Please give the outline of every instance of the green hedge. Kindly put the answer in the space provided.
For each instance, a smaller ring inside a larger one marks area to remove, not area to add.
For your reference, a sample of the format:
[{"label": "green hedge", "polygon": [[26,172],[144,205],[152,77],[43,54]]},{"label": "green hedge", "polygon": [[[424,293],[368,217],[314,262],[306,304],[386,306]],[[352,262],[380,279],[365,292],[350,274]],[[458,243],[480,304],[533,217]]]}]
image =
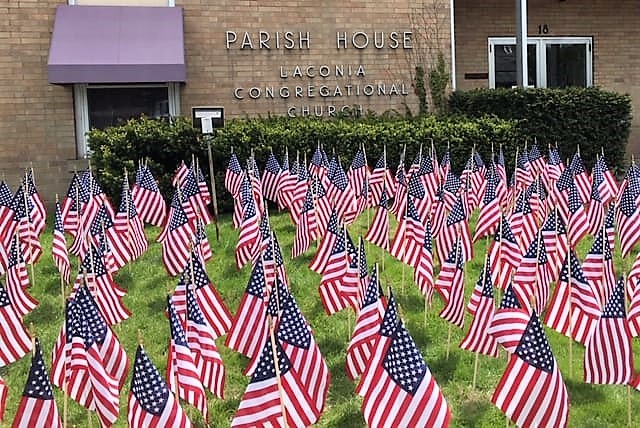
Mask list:
[{"label": "green hedge", "polygon": [[140,160],[146,160],[156,179],[165,198],[170,198],[173,193],[171,183],[173,173],[181,160],[190,163],[192,154],[205,162],[204,168],[206,168],[207,156],[206,144],[202,142],[200,131],[193,128],[191,121],[181,118],[175,118],[170,122],[164,119],[158,120],[141,117],[143,118],[130,120],[120,125],[101,130],[93,128],[88,134],[88,144],[91,151],[91,162],[104,189],[115,203],[119,203],[122,178],[125,167],[129,174],[131,186],[134,182],[137,165]]},{"label": "green hedge", "polygon": [[508,120],[518,120],[522,131],[531,142],[535,137],[541,146],[558,143],[560,153],[563,160],[572,157],[578,146],[582,157],[588,168],[592,167],[596,159],[596,155],[604,152],[608,165],[619,174],[625,169],[625,154],[631,123],[631,96],[606,91],[596,88],[571,88],[567,89],[478,89],[467,91],[459,91],[452,93],[449,99],[449,106],[452,113],[463,114],[473,118],[489,114]]},{"label": "green hedge", "polygon": [[[407,145],[407,163],[411,162],[422,143],[427,151],[433,141],[440,157],[449,143],[453,168],[458,172],[462,169],[474,145],[485,160],[489,159],[493,143],[496,150],[502,144],[507,161],[511,164],[516,145],[523,140],[516,122],[487,117],[470,119],[462,118],[438,118],[428,116],[413,119],[372,117],[360,119],[341,119],[329,120],[302,118],[279,118],[230,120],[223,129],[219,129],[212,143],[217,192],[221,209],[229,209],[232,201],[223,186],[224,174],[232,147],[242,162],[246,160],[253,148],[258,165],[262,169],[269,153],[272,149],[280,161],[287,147],[292,161],[299,150],[301,161],[306,153],[308,163],[318,143],[322,145],[330,156],[333,149],[340,157],[343,167],[347,168],[360,145],[364,145],[370,166],[374,165],[386,145],[389,165],[395,169],[403,146]],[[92,130],[88,135],[92,162],[106,191],[117,200],[119,196],[121,179],[124,167],[133,175],[137,159],[148,159],[149,164],[166,197],[172,193],[170,182],[172,173],[182,159],[189,164],[192,152],[199,159],[204,173],[208,176],[206,146],[199,132],[186,120],[178,119],[171,122],[143,119],[127,121],[123,125],[103,130]]]}]

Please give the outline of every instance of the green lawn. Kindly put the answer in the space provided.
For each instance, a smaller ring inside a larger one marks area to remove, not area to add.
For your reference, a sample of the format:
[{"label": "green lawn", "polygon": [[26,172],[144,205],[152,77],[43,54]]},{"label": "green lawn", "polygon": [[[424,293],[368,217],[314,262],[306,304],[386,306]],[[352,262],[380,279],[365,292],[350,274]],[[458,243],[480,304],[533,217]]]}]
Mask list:
[{"label": "green lawn", "polygon": [[[453,329],[450,356],[446,358],[448,323],[437,316],[443,304],[436,297],[425,318],[424,300],[412,281],[412,271],[386,254],[381,275],[384,287],[392,287],[399,303],[401,315],[441,388],[452,410],[454,427],[484,427],[505,426],[505,417],[489,400],[506,364],[504,351],[498,359],[480,356],[476,389],[472,387],[474,355],[457,347],[472,319],[467,315],[465,330]],[[290,252],[295,230],[287,214],[272,215],[271,222],[282,245],[291,288],[304,314],[310,323],[331,371],[331,384],[326,408],[317,425],[325,427],[359,427],[365,424],[360,410],[361,399],[354,394],[355,384],[345,375],[344,362],[346,349],[355,320],[353,313],[340,313],[330,317],[325,314],[317,290],[320,277],[308,269],[315,247],[299,258],[290,261]],[[164,312],[167,292],[174,288],[178,278],[169,278],[161,261],[160,246],[152,242],[149,251],[130,266],[126,266],[116,275],[116,282],[129,292],[123,301],[133,314],[130,319],[114,328],[131,360],[137,345],[137,330],[142,330],[147,353],[164,376],[169,327]],[[625,386],[595,386],[582,383],[584,347],[573,344],[573,368],[570,374],[569,340],[548,329],[550,342],[568,388],[571,403],[570,426],[579,427],[626,426],[628,391]],[[51,259],[51,233],[49,228],[42,238],[45,253],[36,267],[30,293],[39,300],[40,306],[25,318],[25,324],[32,322],[41,341],[46,363],[50,365],[52,348],[63,321],[63,309],[59,278]],[[215,242],[214,226],[209,226],[208,231],[214,257],[207,265],[207,271],[231,312],[235,314],[249,275],[249,266],[239,273],[235,268],[234,255],[237,232],[231,226],[229,217],[224,217],[220,225],[220,242]],[[225,400],[209,399],[211,427],[228,427],[248,381],[242,373],[248,362],[246,358],[226,348],[221,337],[218,342],[227,371]],[[4,426],[9,426],[14,417],[31,361],[28,357],[7,367],[0,368],[0,374],[10,387]],[[486,243],[482,241],[475,246],[475,259],[466,265],[466,294],[467,300],[479,275]],[[87,411],[70,400],[68,406],[69,426],[88,426]],[[116,426],[126,426],[126,411],[129,386],[128,381],[121,393],[120,417]],[[366,232],[367,216],[362,214],[359,222],[349,229],[353,239]],[[370,268],[374,261],[382,262],[381,249],[370,245],[367,252]],[[203,420],[196,410],[184,405],[196,426],[203,426]],[[631,390],[633,410],[640,410],[640,393]],[[634,343],[636,367],[640,367],[640,340]],[[56,388],[56,399],[61,416],[63,411],[63,395]],[[582,243],[579,253],[581,260],[590,247],[590,241]],[[156,238],[159,229],[151,228],[147,232],[151,242]],[[634,426],[640,425],[640,415],[635,414]],[[617,272],[622,273],[621,261],[617,259]],[[97,416],[93,415],[92,426],[98,426]],[[631,263],[631,259],[625,261],[626,271]]]}]

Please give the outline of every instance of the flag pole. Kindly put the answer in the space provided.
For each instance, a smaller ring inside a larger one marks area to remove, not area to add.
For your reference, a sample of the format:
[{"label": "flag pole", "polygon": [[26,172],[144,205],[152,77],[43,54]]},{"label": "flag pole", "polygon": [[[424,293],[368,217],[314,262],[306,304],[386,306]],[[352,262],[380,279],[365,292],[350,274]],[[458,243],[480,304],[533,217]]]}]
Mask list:
[{"label": "flag pole", "polygon": [[568,285],[569,293],[569,297],[568,301],[569,305],[568,315],[569,319],[569,376],[571,379],[573,376],[573,332],[572,309],[572,292],[571,287],[572,281],[571,258],[572,249],[569,248],[567,259]]},{"label": "flag pole", "polygon": [[[31,216],[29,211],[27,195],[29,192],[28,173],[26,168],[25,171],[25,177],[24,182],[23,197],[28,226],[30,229],[34,227],[31,221]],[[31,285],[35,285],[35,276],[33,258],[32,252],[33,254],[32,240],[29,236],[28,249],[29,259],[30,263],[31,277]]]},{"label": "flag pole", "polygon": [[[131,256],[133,259],[133,254],[134,252],[133,247],[133,243],[131,234],[130,211],[130,206],[131,202],[130,197],[131,194],[130,191],[128,175],[126,168],[124,168],[124,176],[127,188],[126,195],[125,194],[126,202],[126,210],[127,232],[127,242],[129,246],[129,250],[131,251]],[[129,260],[128,267],[129,273],[131,273],[132,267],[132,261],[134,260]],[[103,228],[103,235],[104,233],[104,225]],[[105,238],[106,240],[106,233]]]},{"label": "flag pole", "polygon": [[[270,339],[275,370],[277,382],[281,408],[281,412],[283,417],[283,427],[288,428],[286,408],[284,401],[284,397],[277,351],[275,335],[275,323],[272,316],[270,314],[269,318],[270,332]],[[276,291],[277,293],[277,286]]]},{"label": "flag pole", "polygon": [[[455,246],[454,269],[457,269],[459,249],[460,233],[459,224],[456,228],[457,233]],[[451,343],[452,329],[453,324],[449,321],[447,342],[446,357],[447,361],[449,359]]]},{"label": "flag pole", "polygon": [[[479,352],[475,352],[474,368],[472,384],[472,389],[475,390],[478,370],[479,358]],[[485,257],[484,268],[484,272],[482,272],[482,290],[486,285],[486,278],[488,266],[488,262],[489,254],[490,253],[486,252]],[[486,239],[488,242],[488,234]]]},{"label": "flag pole", "polygon": [[[345,262],[348,267],[349,263],[348,256],[348,251],[346,250],[347,244],[346,246],[347,238],[347,230],[346,225],[343,224],[343,230],[345,242]],[[347,334],[348,332],[348,337],[350,340],[351,334],[351,311],[348,310],[347,313],[348,329]],[[357,274],[359,279],[359,268]],[[359,262],[358,265],[359,267]]]},{"label": "flag pole", "polygon": [[[209,168],[211,187],[211,193],[213,205],[214,213],[214,222],[216,234],[216,241],[219,241],[218,211],[217,196],[215,184],[215,177],[214,173],[212,152],[211,145],[211,138],[208,136],[206,136],[208,156]],[[231,150],[233,154],[233,147]]]}]

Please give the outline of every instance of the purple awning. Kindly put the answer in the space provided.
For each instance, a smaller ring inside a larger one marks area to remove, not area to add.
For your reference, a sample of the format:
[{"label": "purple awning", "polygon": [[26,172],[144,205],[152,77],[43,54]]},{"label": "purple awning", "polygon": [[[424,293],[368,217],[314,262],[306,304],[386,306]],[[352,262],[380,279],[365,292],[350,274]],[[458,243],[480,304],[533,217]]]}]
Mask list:
[{"label": "purple awning", "polygon": [[177,7],[70,6],[61,4],[57,9],[48,62],[48,72],[49,82],[58,84],[81,83],[105,83],[182,82],[186,81],[186,69],[184,55],[183,21],[182,8]]}]

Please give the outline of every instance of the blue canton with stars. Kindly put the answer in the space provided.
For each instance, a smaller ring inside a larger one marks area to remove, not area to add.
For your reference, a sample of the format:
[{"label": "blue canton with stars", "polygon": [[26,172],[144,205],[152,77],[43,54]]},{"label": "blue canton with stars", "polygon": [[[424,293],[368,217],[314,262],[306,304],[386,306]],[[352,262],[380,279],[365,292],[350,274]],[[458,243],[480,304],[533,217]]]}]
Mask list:
[{"label": "blue canton with stars", "polygon": [[390,293],[386,310],[384,314],[381,326],[379,332],[380,335],[388,337],[392,336],[398,327],[400,321],[398,315],[397,305],[393,293]]},{"label": "blue canton with stars", "polygon": [[504,293],[500,304],[499,309],[522,309],[522,306],[514,292],[511,284],[509,284],[506,289]]},{"label": "blue canton with stars", "polygon": [[90,243],[90,249],[82,260],[79,270],[81,274],[84,270],[88,273],[93,273],[97,277],[107,274],[106,268],[103,261],[102,252],[92,243]]},{"label": "blue canton with stars", "polygon": [[624,283],[624,278],[621,276],[617,283],[614,291],[609,298],[605,306],[602,314],[602,318],[619,318],[623,319],[626,318],[625,298]]},{"label": "blue canton with stars", "polygon": [[369,283],[367,287],[362,306],[365,307],[374,304],[378,301],[379,297],[380,285],[378,281],[377,267],[377,263],[371,275]]},{"label": "blue canton with stars", "polygon": [[409,195],[419,199],[425,199],[426,193],[424,186],[421,181],[417,174],[412,174],[409,181],[408,190]]},{"label": "blue canton with stars", "polygon": [[162,414],[166,405],[170,393],[167,385],[157,369],[150,360],[140,345],[138,346],[135,359],[130,389],[132,393],[145,411],[153,415],[158,416]]},{"label": "blue canton with stars", "polygon": [[[572,280],[586,285],[588,282],[584,275],[584,272],[581,265],[579,260],[573,249],[571,249],[566,257],[570,257],[570,262],[571,278]],[[569,283],[569,272],[566,259],[562,267],[560,275],[560,280],[566,283]]]},{"label": "blue canton with stars", "polygon": [[261,298],[265,297],[266,289],[265,276],[262,261],[258,260],[253,269],[246,288],[246,292],[251,295]]},{"label": "blue canton with stars", "polygon": [[86,287],[80,287],[78,290],[74,299],[76,302],[78,309],[82,311],[90,330],[98,344],[104,343],[108,327],[95,302],[89,291]]},{"label": "blue canton with stars", "polygon": [[63,224],[61,211],[61,207],[59,202],[56,202],[55,211],[55,220],[54,227],[56,231],[63,232],[64,234],[64,228]]},{"label": "blue canton with stars", "polygon": [[525,330],[518,346],[515,351],[516,355],[530,365],[538,369],[548,373],[552,373],[555,363],[551,349],[538,316],[534,312]]},{"label": "blue canton with stars", "polygon": [[173,231],[177,229],[187,223],[188,219],[184,211],[181,200],[177,194],[175,194],[172,203],[173,210],[172,211],[169,227],[170,230]]},{"label": "blue canton with stars", "polygon": [[281,171],[281,167],[272,151],[267,160],[265,167],[265,171],[270,173],[274,175],[278,175]]},{"label": "blue canton with stars", "polygon": [[141,187],[145,189],[149,190],[153,192],[159,193],[159,189],[157,184],[150,170],[145,167],[140,174],[140,178],[136,175],[136,184]]},{"label": "blue canton with stars", "polygon": [[188,347],[186,338],[185,333],[180,320],[177,313],[171,296],[167,296],[167,308],[169,313],[170,321],[170,328],[171,338],[173,342],[180,346]]},{"label": "blue canton with stars", "polygon": [[463,205],[462,198],[459,196],[451,211],[447,217],[446,222],[447,226],[451,226],[458,223],[463,222],[466,218]]},{"label": "blue canton with stars", "polygon": [[573,171],[574,175],[579,175],[586,172],[585,168],[584,163],[579,153],[576,153],[572,159],[570,166],[570,169]]},{"label": "blue canton with stars", "polygon": [[311,344],[311,333],[303,316],[300,311],[298,306],[293,297],[290,297],[283,302],[281,318],[276,332],[278,339],[300,348],[309,349]]},{"label": "blue canton with stars", "polygon": [[192,289],[188,288],[187,291],[187,314],[188,320],[196,324],[204,326],[207,324],[200,307],[197,301],[195,293]]},{"label": "blue canton with stars", "polygon": [[0,307],[5,307],[11,304],[11,302],[8,294],[4,285],[0,283]]},{"label": "blue canton with stars", "polygon": [[365,248],[364,241],[361,235],[360,237],[358,250],[359,250],[357,259],[359,264],[359,278],[362,279],[367,277],[368,273],[368,268]]},{"label": "blue canton with stars", "polygon": [[46,367],[42,355],[40,342],[37,338],[35,341],[35,350],[32,358],[31,365],[23,394],[23,396],[42,400],[53,400],[53,394]]},{"label": "blue canton with stars", "polygon": [[549,155],[548,164],[556,166],[561,164],[561,159],[557,148],[553,147],[549,147]]},{"label": "blue canton with stars", "polygon": [[113,227],[113,222],[108,212],[104,203],[98,211],[94,219],[90,228],[90,232],[92,236],[99,235],[103,231],[103,224],[105,230]]},{"label": "blue canton with stars", "polygon": [[240,174],[242,173],[242,169],[239,161],[235,153],[231,153],[227,169],[231,171],[236,174]]},{"label": "blue canton with stars", "polygon": [[180,278],[179,285],[191,286],[192,282],[192,277],[191,273],[193,264],[193,282],[196,289],[199,289],[207,286],[210,284],[210,280],[205,271],[202,265],[198,256],[193,252],[191,256],[191,261],[185,268]]},{"label": "blue canton with stars", "polygon": [[[251,379],[251,383],[261,382],[267,380],[272,379],[276,377],[276,371],[274,361],[273,349],[270,340],[267,341],[262,351],[258,364]],[[291,364],[279,341],[275,339],[276,345],[276,352],[280,376],[284,375],[291,369]]]},{"label": "blue canton with stars", "polygon": [[488,298],[493,299],[494,295],[494,292],[491,275],[491,270],[486,262],[477,283],[477,286],[482,286],[482,296]]},{"label": "blue canton with stars", "polygon": [[13,194],[6,183],[6,182],[2,181],[0,184],[0,204],[1,206],[10,207],[13,198]]},{"label": "blue canton with stars", "polygon": [[283,308],[290,296],[289,290],[285,286],[279,277],[278,277],[276,281],[276,289],[272,288],[269,298],[267,306],[267,315],[274,317],[278,317],[280,312]]},{"label": "blue canton with stars", "polygon": [[366,166],[365,158],[362,149],[359,149],[355,156],[354,157],[351,164],[351,170],[356,170],[362,168]]},{"label": "blue canton with stars", "polygon": [[[539,265],[547,263],[547,257],[545,245],[543,239],[538,239],[538,235],[542,232],[539,231],[524,257],[535,260],[537,256],[537,261]],[[539,242],[540,247],[538,250],[538,243]]]},{"label": "blue canton with stars", "polygon": [[400,322],[392,337],[392,341],[384,357],[382,364],[387,373],[395,383],[407,393],[413,396],[417,391],[427,372],[427,368],[423,358],[417,346],[403,324]]}]

